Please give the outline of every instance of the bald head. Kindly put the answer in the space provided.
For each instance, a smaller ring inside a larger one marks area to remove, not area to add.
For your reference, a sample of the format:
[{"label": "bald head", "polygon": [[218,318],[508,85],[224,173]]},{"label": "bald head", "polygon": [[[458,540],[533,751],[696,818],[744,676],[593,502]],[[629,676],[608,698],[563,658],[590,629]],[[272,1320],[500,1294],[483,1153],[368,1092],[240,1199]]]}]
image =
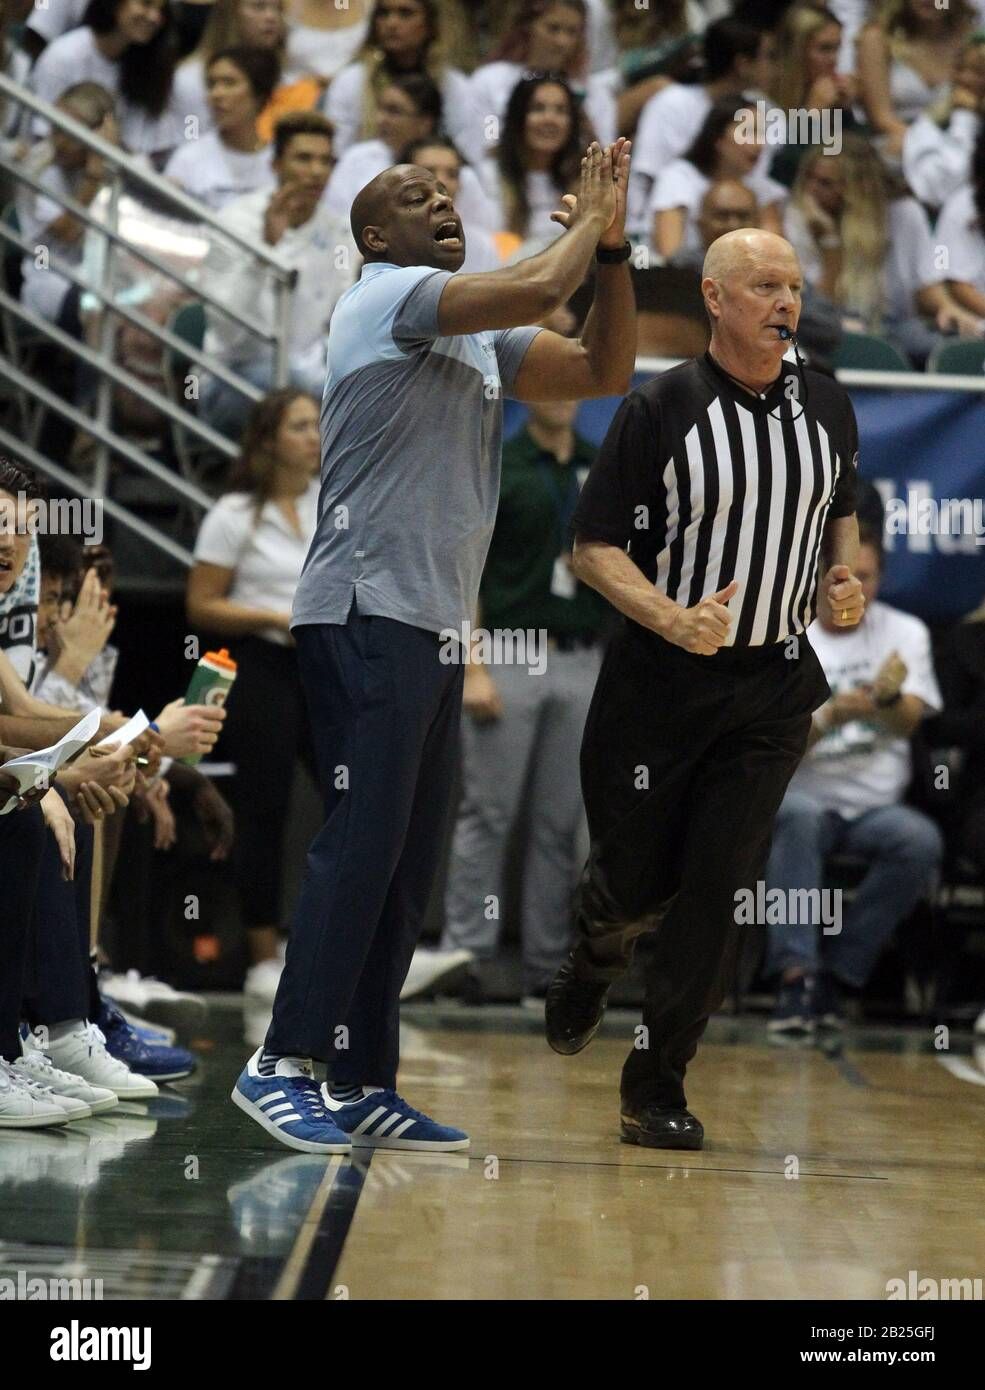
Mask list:
[{"label": "bald head", "polygon": [[791,261],[799,265],[792,245],[784,238],[774,233],[752,228],[740,228],[718,237],[708,248],[703,265],[703,277],[721,282],[738,273],[745,273],[757,266],[770,264],[775,261]]},{"label": "bald head", "polygon": [[374,259],[373,253],[364,246],[362,237],[367,226],[379,226],[384,219],[388,204],[399,181],[399,176],[406,173],[411,166],[402,165],[385,169],[360,190],[352,204],[350,212],[350,227],[358,250],[367,259]]}]

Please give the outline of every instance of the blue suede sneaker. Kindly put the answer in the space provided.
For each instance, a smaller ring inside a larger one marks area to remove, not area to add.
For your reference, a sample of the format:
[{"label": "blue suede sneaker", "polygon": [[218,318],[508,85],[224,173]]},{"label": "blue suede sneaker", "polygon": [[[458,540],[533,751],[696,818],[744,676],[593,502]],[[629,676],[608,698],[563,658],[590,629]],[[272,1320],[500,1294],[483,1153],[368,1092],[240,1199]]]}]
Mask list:
[{"label": "blue suede sneaker", "polygon": [[149,1045],[142,1040],[116,1007],[103,997],[97,1024],[106,1039],[106,1047],[110,1055],[125,1063],[131,1070],[158,1082],[178,1080],[188,1076],[196,1069],[197,1062],[193,1054],[184,1048],[159,1044]]},{"label": "blue suede sneaker", "polygon": [[284,1145],[303,1152],[326,1154],[349,1154],[351,1141],[325,1109],[323,1087],[311,1076],[310,1063],[300,1064],[294,1059],[284,1056],[277,1061],[274,1076],[261,1076],[256,1068],[264,1050],[261,1046],[253,1055],[240,1075],[230,1097],[236,1105]]},{"label": "blue suede sneaker", "polygon": [[392,1089],[364,1088],[363,1100],[339,1101],[331,1098],[326,1085],[323,1089],[324,1104],[339,1127],[349,1135],[353,1146],[412,1151],[448,1152],[469,1149],[470,1137],[463,1131],[440,1124],[413,1108]]}]

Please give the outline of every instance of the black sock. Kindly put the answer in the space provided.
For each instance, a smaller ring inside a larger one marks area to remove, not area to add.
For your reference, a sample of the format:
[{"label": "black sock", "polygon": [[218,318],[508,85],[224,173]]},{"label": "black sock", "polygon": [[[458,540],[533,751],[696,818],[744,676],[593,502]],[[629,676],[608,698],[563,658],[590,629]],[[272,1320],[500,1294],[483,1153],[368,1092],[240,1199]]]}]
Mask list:
[{"label": "black sock", "polygon": [[328,1082],[328,1088],[332,1099],[341,1102],[352,1102],[359,1101],[364,1098],[362,1085]]}]

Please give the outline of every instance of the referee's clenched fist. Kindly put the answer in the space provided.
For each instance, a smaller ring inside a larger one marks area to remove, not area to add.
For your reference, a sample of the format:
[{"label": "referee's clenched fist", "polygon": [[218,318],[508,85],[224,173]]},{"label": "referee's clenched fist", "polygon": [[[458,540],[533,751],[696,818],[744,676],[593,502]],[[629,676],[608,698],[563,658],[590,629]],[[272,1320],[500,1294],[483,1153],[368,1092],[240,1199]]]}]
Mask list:
[{"label": "referee's clenched fist", "polygon": [[714,594],[701,599],[695,606],[681,610],[667,631],[668,639],[676,645],[700,655],[712,655],[726,644],[733,616],[725,606],[738,590],[738,583],[733,579],[728,585]]}]

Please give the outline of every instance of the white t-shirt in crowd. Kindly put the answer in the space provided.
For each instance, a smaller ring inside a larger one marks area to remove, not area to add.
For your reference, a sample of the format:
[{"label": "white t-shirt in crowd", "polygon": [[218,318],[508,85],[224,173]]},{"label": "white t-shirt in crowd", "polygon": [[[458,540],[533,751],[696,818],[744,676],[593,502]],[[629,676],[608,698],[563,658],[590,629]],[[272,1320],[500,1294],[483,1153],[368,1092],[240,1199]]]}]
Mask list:
[{"label": "white t-shirt in crowd", "polygon": [[[358,139],[363,118],[363,102],[365,82],[365,67],[360,61],[347,65],[335,76],[325,95],[322,108],[335,127],[334,151],[336,159]],[[468,77],[457,69],[447,68],[439,85],[442,97],[442,126],[455,142],[463,156],[472,161],[474,149]]]},{"label": "white t-shirt in crowd", "polygon": [[368,33],[369,21],[368,16],[343,28],[327,30],[292,22],[289,27],[283,77],[283,83],[292,83],[309,74],[331,81],[338,72],[355,58]]},{"label": "white t-shirt in crowd", "polygon": [[633,145],[626,227],[633,233],[648,233],[647,208],[656,179],[671,161],[683,155],[692,143],[712,106],[711,99],[703,86],[673,83],[655,94],[645,104],[639,119]]},{"label": "white t-shirt in crowd", "polygon": [[[290,613],[302,567],[316,527],[319,481],[315,476],[305,492],[295,500],[302,534],[296,534],[278,506],[268,500],[257,519],[252,496],[245,493],[229,493],[219,499],[203,519],[195,545],[195,560],[235,571],[227,598],[233,602],[280,613]],[[263,629],[258,635],[281,645],[288,645],[288,635],[276,628]]]},{"label": "white t-shirt in crowd", "polygon": [[[487,150],[499,140],[499,126],[505,116],[510,96],[526,71],[522,64],[506,61],[496,61],[479,65],[468,80],[473,120],[472,145]],[[616,138],[617,130],[616,98],[610,73],[591,73],[583,86],[573,79],[570,84],[575,91],[583,95],[585,111],[601,144],[609,144]]]},{"label": "white t-shirt in crowd", "polygon": [[26,27],[49,43],[69,31],[81,25],[89,0],[46,0],[35,0],[34,9],[26,21]]},{"label": "white t-shirt in crowd", "polygon": [[[910,742],[877,724],[859,720],[830,729],[806,754],[790,785],[850,820],[872,809],[898,804],[902,799],[912,775]],[[934,713],[943,705],[933,666],[929,629],[920,619],[877,601],[868,606],[862,622],[855,628],[828,633],[817,620],[809,628],[809,638],[823,668],[833,695],[872,683],[884,661],[895,649],[909,669],[902,687],[903,694],[918,696]]]},{"label": "white t-shirt in crowd", "polygon": [[254,152],[237,151],[226,146],[214,130],[195,139],[187,141],[173,153],[164,170],[165,176],[174,180],[186,192],[214,211],[218,211],[234,199],[260,189],[271,189],[277,180],[272,167],[272,147],[268,146]]},{"label": "white t-shirt in crowd", "polygon": [[589,69],[593,73],[612,68],[618,64],[620,54],[616,38],[613,12],[609,0],[587,0],[587,44]]},{"label": "white t-shirt in crowd", "polygon": [[[106,58],[97,47],[93,31],[86,26],[72,30],[51,42],[38,59],[31,73],[31,87],[38,96],[54,105],[68,87],[84,81],[99,83],[116,98],[116,116],[122,145],[133,153],[156,154],[174,149],[183,141],[185,113],[181,106],[179,90],[175,89],[160,116],[153,116],[141,108],[119,98],[120,65]],[[39,117],[34,120],[34,132],[41,137],[48,133],[48,123]]]},{"label": "white t-shirt in crowd", "polygon": [[[654,215],[659,211],[675,208],[684,207],[687,214],[683,241],[680,248],[681,252],[701,251],[702,244],[697,221],[702,200],[712,181],[687,159],[674,159],[660,174],[651,193],[647,214],[647,227],[652,226]],[[789,194],[786,188],[760,171],[758,167],[741,181],[755,194],[761,208],[784,201]]]},{"label": "white t-shirt in crowd", "polygon": [[946,274],[949,280],[970,284],[985,295],[985,239],[976,209],[973,189],[970,185],[960,189],[947,200],[940,214],[933,234],[936,242],[948,248],[949,264]]},{"label": "white t-shirt in crowd", "polygon": [[349,147],[335,165],[323,198],[323,205],[331,211],[342,217],[348,217],[353,202],[357,194],[378,174],[395,163],[395,154],[386,143],[377,139],[356,142]]},{"label": "white t-shirt in crowd", "polygon": [[463,224],[466,235],[466,250],[461,272],[466,273],[478,273],[501,268],[503,264],[491,233],[484,227],[466,224],[463,216]]},{"label": "white t-shirt in crowd", "polygon": [[977,113],[960,108],[953,111],[945,128],[924,113],[908,127],[904,139],[902,155],[902,169],[908,187],[923,204],[933,208],[940,208],[952,194],[968,182],[973,151],[982,124]]},{"label": "white t-shirt in crowd", "polygon": [[208,104],[204,62],[198,58],[191,57],[180,63],[175,72],[174,88],[175,100],[186,116],[195,116],[198,121],[198,129],[200,134],[212,129],[214,123],[211,110]]},{"label": "white t-shirt in crowd", "polygon": [[[18,216],[23,237],[34,245],[44,244],[52,255],[77,268],[82,265],[83,239],[70,243],[46,233],[46,229],[65,212],[63,198],[72,197],[82,177],[81,170],[70,176],[51,160],[51,143],[46,140],[34,146],[26,162],[26,171],[33,174],[44,187],[46,193],[33,193],[26,185],[22,186],[23,196],[18,199]],[[56,321],[71,283],[52,268],[39,268],[33,255],[26,255],[22,261],[23,285],[20,298],[24,305],[50,321]]]},{"label": "white t-shirt in crowd", "polygon": [[[893,199],[888,206],[888,245],[883,274],[883,318],[900,323],[919,314],[914,297],[920,289],[944,281],[945,275],[935,264],[935,241],[943,241],[939,228],[936,236],[932,234],[926,212],[913,197]],[[784,216],[784,234],[796,250],[806,280],[815,290],[819,287],[823,269],[819,250],[808,230],[803,213],[792,203],[787,206]],[[850,313],[859,311],[860,306],[846,305],[843,311]]]},{"label": "white t-shirt in crowd", "polygon": [[[272,250],[281,262],[298,270],[290,323],[289,350],[292,358],[303,357],[325,334],[333,308],[341,295],[355,280],[359,260],[347,223],[320,204],[312,217],[298,228],[288,228]],[[272,274],[266,273],[261,280],[253,260],[219,237],[213,235],[201,279],[220,302],[249,311],[251,316],[273,330],[276,326],[276,302]],[[232,363],[254,360],[263,351],[257,338],[206,305],[207,327],[205,349]],[[263,245],[264,220],[272,189],[262,189],[229,202],[219,215],[220,221],[255,245]]]},{"label": "white t-shirt in crowd", "polygon": [[[552,177],[545,172],[529,172],[526,177],[526,191],[529,209],[528,224],[521,234],[525,240],[531,239],[553,241],[564,229],[549,218],[551,213],[562,208],[563,190],[559,190]],[[507,214],[499,168],[494,158],[490,157],[482,161],[478,169],[483,188],[493,206],[496,230],[507,230]]]}]

